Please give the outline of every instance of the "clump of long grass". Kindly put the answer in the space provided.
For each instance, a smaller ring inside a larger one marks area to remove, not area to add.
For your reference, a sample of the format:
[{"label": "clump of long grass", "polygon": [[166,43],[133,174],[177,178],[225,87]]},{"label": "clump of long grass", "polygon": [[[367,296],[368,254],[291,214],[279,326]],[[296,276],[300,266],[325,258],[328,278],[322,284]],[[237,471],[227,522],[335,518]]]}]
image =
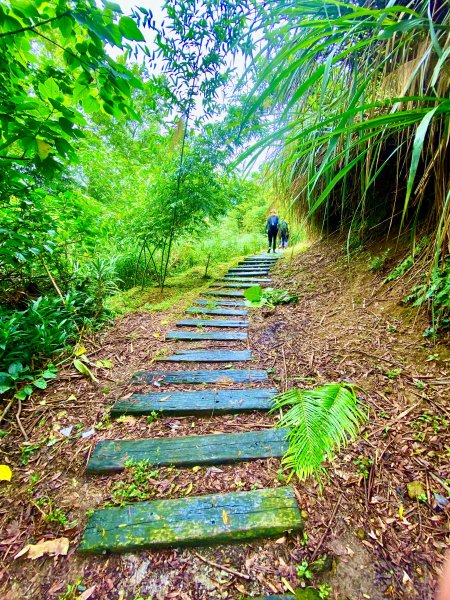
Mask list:
[{"label": "clump of long grass", "polygon": [[294,205],[299,215],[314,220],[319,227],[340,228],[349,231],[371,227],[410,226],[414,234],[419,222],[424,221],[432,234],[432,247],[438,260],[448,253],[450,240],[449,135],[450,102],[448,95],[450,80],[448,61],[450,54],[450,12],[444,4],[423,0],[379,7],[381,3],[362,0],[356,3],[327,0],[282,0],[266,5],[260,24],[255,24],[254,39],[260,34],[260,52],[256,59],[256,78],[249,97],[243,128],[256,111],[271,107],[269,120],[272,131],[244,154],[243,158],[273,149],[272,172],[286,204]]}]

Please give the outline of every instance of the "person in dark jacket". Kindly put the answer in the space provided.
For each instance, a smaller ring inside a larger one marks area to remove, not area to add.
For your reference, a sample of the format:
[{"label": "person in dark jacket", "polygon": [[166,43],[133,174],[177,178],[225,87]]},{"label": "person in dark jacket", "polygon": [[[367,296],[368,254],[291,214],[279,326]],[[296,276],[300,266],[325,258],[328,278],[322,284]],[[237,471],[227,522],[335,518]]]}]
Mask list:
[{"label": "person in dark jacket", "polygon": [[268,252],[269,254],[272,247],[274,253],[276,253],[276,242],[280,224],[279,218],[276,213],[275,209],[271,209],[270,214],[266,223],[266,232],[268,235]]},{"label": "person in dark jacket", "polygon": [[280,229],[281,245],[282,248],[285,249],[287,248],[289,235],[289,227],[287,221],[283,218],[281,221]]}]

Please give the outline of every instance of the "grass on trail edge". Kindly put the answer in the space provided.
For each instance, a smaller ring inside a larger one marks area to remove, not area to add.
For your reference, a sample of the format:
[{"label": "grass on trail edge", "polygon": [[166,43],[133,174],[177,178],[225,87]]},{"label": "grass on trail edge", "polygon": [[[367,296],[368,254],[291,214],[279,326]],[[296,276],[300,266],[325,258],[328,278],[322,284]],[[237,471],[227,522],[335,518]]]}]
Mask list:
[{"label": "grass on trail edge", "polygon": [[235,265],[246,256],[236,256],[226,262],[211,266],[206,277],[204,275],[205,265],[193,267],[181,273],[168,277],[163,292],[157,285],[144,287],[138,286],[115,295],[108,299],[107,307],[115,312],[118,316],[136,311],[166,311],[181,303],[186,304],[191,303],[199,297],[203,291],[207,289],[215,279],[222,277],[228,270]]}]

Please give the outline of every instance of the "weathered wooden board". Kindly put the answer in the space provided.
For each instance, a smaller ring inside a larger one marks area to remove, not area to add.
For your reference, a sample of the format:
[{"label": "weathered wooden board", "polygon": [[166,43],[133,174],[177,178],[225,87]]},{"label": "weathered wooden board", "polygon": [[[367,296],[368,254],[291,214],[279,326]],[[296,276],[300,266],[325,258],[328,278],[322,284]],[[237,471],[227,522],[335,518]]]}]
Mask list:
[{"label": "weathered wooden board", "polygon": [[228,282],[228,280],[218,280],[212,284],[212,287],[216,288],[217,287],[227,289],[233,288],[233,289],[237,288],[238,289],[246,289],[255,284],[247,282],[242,281],[239,283],[240,280],[235,280],[238,282]]},{"label": "weathered wooden board", "polygon": [[221,306],[229,306],[233,307],[240,306],[245,306],[245,302],[243,301],[236,300],[226,301],[228,300],[220,301],[215,301],[211,299],[197,299],[199,300],[195,300],[195,304],[204,305],[208,305],[212,303],[214,303],[214,305]]},{"label": "weathered wooden board", "polygon": [[125,463],[130,460],[137,462],[146,460],[152,466],[185,466],[226,464],[275,457],[281,457],[288,450],[288,444],[286,440],[287,430],[279,429],[266,429],[261,431],[253,431],[241,433],[202,435],[192,436],[130,440],[103,440],[96,445],[86,468],[88,473],[95,473],[118,472],[125,468]]},{"label": "weathered wooden board", "polygon": [[243,292],[235,291],[215,290],[212,290],[204,292],[204,295],[212,296],[231,297],[244,297],[244,293]]},{"label": "weathered wooden board", "polygon": [[111,415],[116,416],[125,414],[138,415],[149,415],[154,411],[170,415],[190,415],[233,414],[256,411],[269,411],[273,405],[272,399],[278,392],[273,387],[268,389],[218,390],[204,390],[184,392],[169,392],[146,394],[133,394],[130,398],[120,399],[112,406]]},{"label": "weathered wooden board", "polygon": [[274,488],[168,500],[158,500],[133,504],[122,508],[116,507],[95,511],[89,520],[78,550],[80,553],[122,552],[147,548],[176,547],[190,545],[210,545],[216,543],[239,542],[262,537],[277,536],[288,531],[298,531],[302,529],[302,520],[293,489],[289,487]]},{"label": "weathered wooden board", "polygon": [[259,276],[268,275],[268,270],[256,270],[236,269],[230,269],[227,274],[227,275],[234,276],[238,275],[249,276]]},{"label": "weathered wooden board", "polygon": [[246,340],[249,335],[245,332],[226,332],[222,331],[218,332],[180,331],[171,331],[166,334],[165,339],[168,340],[180,340],[197,341],[201,340],[222,341],[239,341]]},{"label": "weathered wooden board", "polygon": [[199,314],[203,314],[221,316],[245,316],[248,314],[248,310],[242,309],[236,309],[238,310],[232,309],[211,309],[200,307],[191,307],[184,311],[188,313]]},{"label": "weathered wooden board", "polygon": [[249,283],[255,285],[262,283],[269,283],[273,281],[271,278],[267,278],[257,277],[252,278],[244,276],[230,276],[219,279],[218,281],[231,282],[242,282]]},{"label": "weathered wooden board", "polygon": [[174,384],[219,383],[242,383],[262,381],[263,382],[268,381],[267,371],[263,370],[255,370],[247,369],[243,370],[223,369],[213,370],[181,371],[167,372],[163,371],[147,372],[138,372],[132,377],[132,382],[140,384],[151,383],[157,381],[161,384]]},{"label": "weathered wooden board", "polygon": [[159,357],[155,360],[167,362],[206,362],[210,363],[217,362],[232,362],[249,361],[253,360],[253,356],[250,350],[242,350],[238,351],[228,350],[180,350],[171,355]]},{"label": "weathered wooden board", "polygon": [[249,322],[248,320],[242,320],[200,319],[183,319],[175,323],[176,326],[181,327],[185,326],[188,327],[199,327],[197,328],[206,327],[231,328],[248,328]]}]

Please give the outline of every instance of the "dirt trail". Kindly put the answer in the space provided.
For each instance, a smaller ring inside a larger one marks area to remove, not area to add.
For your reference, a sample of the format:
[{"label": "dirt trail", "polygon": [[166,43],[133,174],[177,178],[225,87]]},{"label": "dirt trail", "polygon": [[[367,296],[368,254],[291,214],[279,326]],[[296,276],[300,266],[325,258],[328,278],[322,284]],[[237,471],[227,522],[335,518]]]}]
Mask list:
[{"label": "dirt trail", "polygon": [[[327,553],[335,557],[333,572],[316,577],[314,584],[327,580],[333,587],[332,597],[345,599],[418,598],[431,600],[434,580],[449,538],[448,507],[441,508],[450,476],[448,461],[449,434],[446,419],[450,418],[448,345],[433,346],[421,335],[426,323],[414,311],[399,304],[404,294],[400,283],[388,294],[380,276],[373,277],[367,270],[367,257],[361,256],[348,263],[339,240],[314,244],[307,253],[290,258],[288,253],[272,275],[276,286],[300,291],[298,304],[252,313],[248,344],[257,358],[252,368],[269,368],[277,387],[304,387],[341,379],[359,384],[370,409],[370,419],[359,440],[334,458],[323,493],[314,481],[292,481],[307,519],[306,537],[296,536],[238,546],[81,558],[74,553],[86,521],[86,511],[111,500],[126,475],[91,478],[84,477],[85,462],[97,440],[109,438],[177,435],[242,431],[273,426],[273,417],[263,414],[205,418],[160,418],[149,423],[146,417],[111,422],[105,415],[115,399],[132,391],[129,380],[135,370],[150,367],[155,356],[162,351],[164,335],[180,312],[134,313],[118,320],[111,329],[85,344],[92,360],[111,358],[113,369],[97,369],[98,385],[90,382],[68,369],[60,375],[54,386],[24,407],[21,420],[34,448],[27,453],[22,436],[16,427],[3,441],[5,459],[14,469],[13,483],[1,487],[2,572],[0,584],[3,598],[57,598],[79,579],[85,588],[95,587],[90,598],[238,598],[242,595],[280,593],[300,584],[295,567],[316,554]],[[212,469],[159,469],[150,497],[165,498],[284,485],[286,481],[278,460],[272,459]],[[27,543],[64,536],[71,541],[68,557],[13,560],[13,556]],[[420,480],[426,497],[419,501],[408,498],[407,483]],[[96,424],[95,435],[83,439],[76,433],[65,439],[59,430],[71,425],[86,433]],[[208,565],[198,556],[241,572],[241,578]],[[48,514],[59,507],[69,522],[48,522]],[[248,342],[234,342],[226,348],[243,349]]]}]

